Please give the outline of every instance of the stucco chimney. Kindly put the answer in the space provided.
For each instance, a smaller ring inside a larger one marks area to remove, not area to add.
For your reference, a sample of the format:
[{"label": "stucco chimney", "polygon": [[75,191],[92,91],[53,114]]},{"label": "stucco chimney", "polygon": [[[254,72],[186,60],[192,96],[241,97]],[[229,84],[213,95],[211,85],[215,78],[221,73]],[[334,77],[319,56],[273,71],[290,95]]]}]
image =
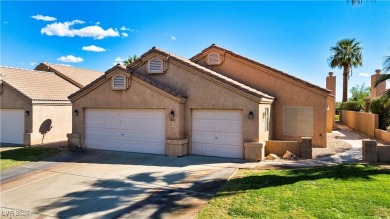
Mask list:
[{"label": "stucco chimney", "polygon": [[331,90],[331,94],[335,96],[336,94],[336,76],[333,76],[333,72],[329,72],[329,76],[326,77],[326,88],[329,90]]},{"label": "stucco chimney", "polygon": [[380,69],[376,69],[375,72],[376,73],[371,76],[371,99],[382,96],[383,94],[386,90],[386,82],[384,82],[380,83],[377,87],[374,87],[376,81],[381,75],[382,77],[381,71]]}]

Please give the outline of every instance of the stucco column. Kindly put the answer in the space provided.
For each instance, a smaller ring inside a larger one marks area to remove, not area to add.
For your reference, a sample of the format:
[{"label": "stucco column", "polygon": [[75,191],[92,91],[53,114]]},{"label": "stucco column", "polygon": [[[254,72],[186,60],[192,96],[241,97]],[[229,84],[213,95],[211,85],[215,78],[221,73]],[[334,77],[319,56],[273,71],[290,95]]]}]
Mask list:
[{"label": "stucco column", "polygon": [[336,94],[336,76],[333,76],[333,72],[329,72],[329,76],[326,77],[326,88],[331,91],[331,93],[334,97]]},{"label": "stucco column", "polygon": [[326,88],[331,91],[331,94],[335,97],[333,98],[328,98],[328,111],[327,116],[331,118],[328,118],[327,121],[327,128],[328,126],[330,127],[326,129],[329,132],[333,131],[328,129],[332,129],[337,128],[337,126],[335,121],[335,117],[336,99],[336,76],[333,76],[333,72],[329,72],[329,74],[326,78]]},{"label": "stucco column", "polygon": [[377,87],[374,87],[376,81],[381,75],[382,77],[381,71],[380,69],[376,69],[375,72],[376,73],[371,76],[371,99],[382,96],[386,89],[386,82],[384,82],[380,83]]}]

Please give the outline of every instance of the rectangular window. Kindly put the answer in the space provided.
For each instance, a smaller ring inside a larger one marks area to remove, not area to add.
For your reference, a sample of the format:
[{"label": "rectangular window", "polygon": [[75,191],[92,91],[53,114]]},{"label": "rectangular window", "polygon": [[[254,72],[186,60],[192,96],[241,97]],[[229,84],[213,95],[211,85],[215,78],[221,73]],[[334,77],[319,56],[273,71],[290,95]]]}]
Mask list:
[{"label": "rectangular window", "polygon": [[283,120],[283,131],[284,135],[295,136],[305,136],[309,137],[313,135],[313,108],[311,107],[285,107],[284,109]]},{"label": "rectangular window", "polygon": [[265,108],[264,115],[265,126],[265,130],[263,131],[267,132],[269,131],[270,121],[270,115],[269,108]]}]

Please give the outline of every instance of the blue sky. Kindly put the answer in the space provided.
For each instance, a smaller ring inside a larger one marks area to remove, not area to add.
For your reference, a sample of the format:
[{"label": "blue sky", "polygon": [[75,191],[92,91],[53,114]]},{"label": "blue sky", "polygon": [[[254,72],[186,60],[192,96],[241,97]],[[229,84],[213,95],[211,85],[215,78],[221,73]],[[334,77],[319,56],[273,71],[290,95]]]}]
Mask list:
[{"label": "blue sky", "polygon": [[325,87],[325,78],[329,71],[334,71],[337,78],[337,92],[336,99],[340,102],[342,93],[342,69],[332,69],[328,66],[327,59],[330,55],[330,47],[335,45],[338,40],[345,38],[356,38],[364,46],[363,57],[364,66],[353,71],[353,75],[349,82],[350,88],[355,84],[370,83],[370,76],[376,69],[381,68],[384,56],[390,56],[390,1],[365,1],[362,5],[353,6],[345,1],[339,1],[268,1],[234,2],[150,2],[120,1],[116,2],[90,1],[81,2],[75,1],[47,1],[39,2],[1,1],[1,65],[31,69],[41,62],[68,64],[73,66],[104,71],[111,67],[114,63],[134,54],[139,56],[155,46],[184,57],[189,58],[198,53],[213,43],[247,57],[318,85]]}]

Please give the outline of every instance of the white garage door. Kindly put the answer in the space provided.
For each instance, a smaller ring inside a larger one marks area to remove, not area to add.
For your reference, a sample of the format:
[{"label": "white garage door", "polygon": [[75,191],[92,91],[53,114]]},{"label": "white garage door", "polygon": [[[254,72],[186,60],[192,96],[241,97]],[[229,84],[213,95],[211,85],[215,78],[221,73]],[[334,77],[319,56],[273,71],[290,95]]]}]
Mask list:
[{"label": "white garage door", "polygon": [[24,144],[24,110],[8,109],[0,109],[0,119],[1,125],[0,142],[5,143],[20,144]]},{"label": "white garage door", "polygon": [[243,145],[242,122],[242,111],[238,110],[192,110],[192,154],[224,157],[239,158],[243,158]]},{"label": "white garage door", "polygon": [[88,149],[89,148],[123,151],[144,153],[165,154],[165,110],[139,109],[124,110],[124,109],[86,109],[85,132],[85,143]]}]

